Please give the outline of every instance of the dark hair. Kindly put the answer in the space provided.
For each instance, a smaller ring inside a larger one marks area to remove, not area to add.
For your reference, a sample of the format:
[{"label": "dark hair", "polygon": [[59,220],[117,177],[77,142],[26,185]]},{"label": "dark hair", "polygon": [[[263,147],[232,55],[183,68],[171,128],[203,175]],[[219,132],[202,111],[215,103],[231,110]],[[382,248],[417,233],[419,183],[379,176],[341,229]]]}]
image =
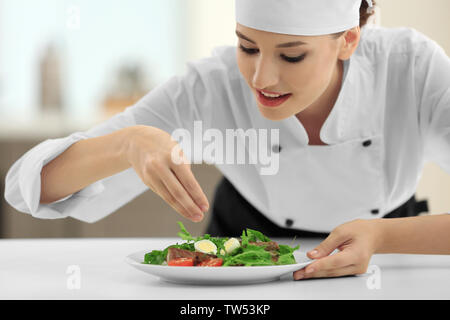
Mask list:
[{"label": "dark hair", "polygon": [[[367,12],[367,10],[369,7],[367,1],[363,0],[361,5],[360,8],[360,27],[363,27],[367,22],[371,15],[372,16],[374,13],[373,9],[371,12]],[[374,0],[372,0],[373,6],[376,6],[376,1]]]},{"label": "dark hair", "polygon": [[[368,12],[367,10],[369,7],[367,1],[363,0],[360,7],[360,25],[359,23],[360,28],[364,26],[367,22],[371,15],[372,16],[374,13],[374,11]],[[335,33],[331,35],[332,37],[337,38],[338,38],[346,32],[344,31],[336,33]],[[375,0],[372,0],[373,6],[377,5]]]}]

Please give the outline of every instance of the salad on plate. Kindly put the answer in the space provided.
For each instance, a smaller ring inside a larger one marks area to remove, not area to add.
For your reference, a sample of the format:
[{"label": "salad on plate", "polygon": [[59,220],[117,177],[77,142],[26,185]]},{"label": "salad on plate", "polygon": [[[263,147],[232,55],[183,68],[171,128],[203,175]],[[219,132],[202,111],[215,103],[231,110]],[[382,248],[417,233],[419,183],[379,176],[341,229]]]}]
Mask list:
[{"label": "salad on plate", "polygon": [[294,264],[297,263],[293,254],[301,246],[292,247],[288,245],[279,244],[273,241],[259,231],[248,228],[242,232],[241,238],[227,237],[213,237],[207,233],[198,237],[194,237],[187,231],[182,222],[178,222],[180,229],[178,235],[184,242],[171,245],[162,250],[153,250],[145,254],[143,264],[174,266],[217,267],[242,266],[270,266]]}]

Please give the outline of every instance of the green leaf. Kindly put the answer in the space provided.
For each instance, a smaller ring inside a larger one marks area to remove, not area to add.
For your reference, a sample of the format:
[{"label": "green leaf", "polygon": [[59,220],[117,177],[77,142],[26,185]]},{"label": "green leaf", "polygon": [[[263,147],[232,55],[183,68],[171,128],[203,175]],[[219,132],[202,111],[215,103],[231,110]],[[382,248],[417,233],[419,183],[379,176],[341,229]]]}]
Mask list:
[{"label": "green leaf", "polygon": [[224,243],[229,239],[227,238],[213,237],[209,237],[208,240],[209,240],[215,244],[217,248],[217,252],[220,256],[220,250],[223,249],[225,251]]},{"label": "green leaf", "polygon": [[228,254],[231,256],[235,256],[239,254],[244,252],[244,248],[241,246],[240,246],[236,248],[230,253]]},{"label": "green leaf", "polygon": [[183,240],[190,241],[195,241],[195,239],[186,229],[181,221],[176,222],[178,223],[180,227],[180,231],[177,233]]},{"label": "green leaf", "polygon": [[263,246],[261,245],[259,246],[251,244],[248,244],[245,249],[245,251],[265,251],[266,246],[265,245]]},{"label": "green leaf", "polygon": [[272,256],[270,252],[264,250],[264,247],[252,245],[248,245],[245,247],[241,247],[232,252],[235,255],[226,257],[224,262],[224,266],[229,266],[242,264],[246,266],[252,266],[275,265],[271,258]]},{"label": "green leaf", "polygon": [[295,247],[294,248],[287,245],[279,244],[279,251],[280,255],[283,255],[288,253],[292,253],[296,250],[298,250],[300,246],[298,245]]},{"label": "green leaf", "polygon": [[294,257],[291,253],[287,253],[289,254],[280,255],[278,259],[277,264],[283,265],[288,264],[295,264],[296,262],[296,261]]},{"label": "green leaf", "polygon": [[160,251],[162,250],[154,250],[150,252],[145,254],[144,259],[144,263],[148,264],[152,264],[161,265],[165,260],[167,255],[167,251],[166,250]]},{"label": "green leaf", "polygon": [[243,230],[241,237],[242,242],[241,245],[245,247],[248,245],[249,240],[245,230]]},{"label": "green leaf", "polygon": [[247,234],[249,238],[249,241],[254,242],[255,242],[258,240],[262,241],[263,242],[268,242],[272,240],[260,232],[259,231],[247,228]]},{"label": "green leaf", "polygon": [[178,244],[178,243],[174,245],[169,246],[168,248],[175,248],[187,250],[191,251],[195,251],[194,243],[192,242],[188,243],[186,243]]},{"label": "green leaf", "polygon": [[300,245],[295,246],[297,247],[291,247],[287,245],[284,245],[280,244],[279,247],[279,253],[280,255],[278,259],[277,264],[281,265],[288,264],[295,264],[296,262],[294,255],[293,257],[293,252],[299,249]]}]

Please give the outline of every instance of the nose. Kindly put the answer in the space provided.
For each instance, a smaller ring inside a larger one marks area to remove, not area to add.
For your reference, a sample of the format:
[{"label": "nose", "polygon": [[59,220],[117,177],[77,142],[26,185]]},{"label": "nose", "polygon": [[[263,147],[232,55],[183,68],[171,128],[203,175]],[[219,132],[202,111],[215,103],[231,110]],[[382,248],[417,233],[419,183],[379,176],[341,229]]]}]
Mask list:
[{"label": "nose", "polygon": [[261,89],[275,87],[279,80],[279,72],[276,64],[269,58],[265,58],[261,55],[257,59],[255,70],[252,81],[253,87]]}]

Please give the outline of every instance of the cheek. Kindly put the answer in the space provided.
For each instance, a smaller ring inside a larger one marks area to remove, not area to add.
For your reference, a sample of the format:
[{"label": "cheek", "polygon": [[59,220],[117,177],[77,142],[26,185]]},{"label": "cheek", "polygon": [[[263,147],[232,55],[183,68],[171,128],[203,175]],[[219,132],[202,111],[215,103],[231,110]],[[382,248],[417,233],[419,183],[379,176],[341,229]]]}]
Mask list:
[{"label": "cheek", "polygon": [[326,86],[328,85],[333,68],[330,64],[331,59],[327,57],[320,57],[309,57],[310,59],[306,58],[303,63],[299,63],[298,66],[291,67],[289,71],[285,73],[287,75],[286,79],[291,85],[294,91],[303,96],[315,96],[318,92],[323,91]]},{"label": "cheek", "polygon": [[237,55],[237,61],[238,67],[243,77],[249,82],[252,72],[253,67],[251,61],[243,56],[243,54],[238,52]]}]

